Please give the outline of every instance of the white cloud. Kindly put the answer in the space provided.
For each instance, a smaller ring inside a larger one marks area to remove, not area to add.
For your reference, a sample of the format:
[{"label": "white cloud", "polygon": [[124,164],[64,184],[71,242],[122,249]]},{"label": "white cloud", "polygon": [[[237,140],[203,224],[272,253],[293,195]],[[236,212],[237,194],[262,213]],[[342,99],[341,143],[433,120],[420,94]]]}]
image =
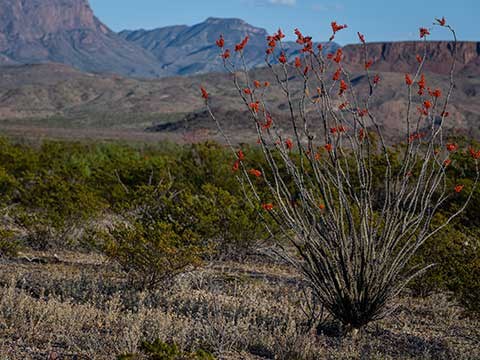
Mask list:
[{"label": "white cloud", "polygon": [[311,7],[313,11],[323,12],[342,11],[344,10],[344,6],[343,4],[335,3],[337,4],[330,3],[326,3],[328,4],[315,4]]},{"label": "white cloud", "polygon": [[267,1],[271,4],[278,5],[295,6],[296,4],[296,0],[269,0]]}]

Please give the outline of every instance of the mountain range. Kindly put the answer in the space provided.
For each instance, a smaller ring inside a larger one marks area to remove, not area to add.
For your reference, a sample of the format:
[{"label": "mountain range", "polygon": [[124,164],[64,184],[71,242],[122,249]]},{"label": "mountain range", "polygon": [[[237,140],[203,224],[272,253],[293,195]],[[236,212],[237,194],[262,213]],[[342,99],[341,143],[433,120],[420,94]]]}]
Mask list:
[{"label": "mountain range", "polygon": [[[251,37],[244,54],[253,78],[276,82],[269,69],[263,67],[267,32],[238,19],[209,18],[200,24],[189,26],[184,25],[165,27],[152,30],[132,30],[115,33],[94,16],[87,0],[1,0],[0,29],[0,127],[34,128],[118,129],[157,132],[172,134],[205,130],[215,134],[215,128],[209,119],[198,93],[199,85],[205,85],[212,94],[212,103],[219,115],[226,120],[230,131],[240,137],[251,136],[246,125],[248,118],[232,86],[230,77],[222,71],[215,41],[221,33],[225,36],[226,46],[230,48],[247,34]],[[405,109],[404,74],[415,70],[418,64],[415,56],[427,53],[425,69],[430,85],[446,89],[449,81],[449,60],[452,54],[453,43],[444,41],[430,42],[399,42],[369,43],[367,58],[373,60],[372,71],[380,75],[381,81],[372,106],[390,137],[394,138],[402,127],[400,113]],[[480,138],[480,104],[475,99],[480,90],[480,42],[458,42],[457,47],[456,88],[448,126]],[[344,63],[352,72],[352,82],[360,90],[367,84],[363,73],[364,59],[361,47],[355,44],[343,47]],[[286,113],[280,90],[272,86],[269,100],[276,119],[282,123]],[[293,42],[285,42],[285,48],[290,59],[298,53],[299,46]],[[300,78],[293,73],[291,80],[292,86],[300,88],[302,83]],[[329,53],[337,50],[338,45],[333,43],[324,50]]]}]

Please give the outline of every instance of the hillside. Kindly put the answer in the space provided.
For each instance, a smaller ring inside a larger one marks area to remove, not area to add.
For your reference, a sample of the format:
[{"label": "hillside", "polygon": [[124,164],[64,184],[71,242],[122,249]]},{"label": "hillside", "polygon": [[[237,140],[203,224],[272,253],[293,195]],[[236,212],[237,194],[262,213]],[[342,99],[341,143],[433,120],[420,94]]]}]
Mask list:
[{"label": "hillside", "polygon": [[[159,131],[174,134],[186,132],[207,130],[212,134],[216,134],[216,128],[205,112],[202,100],[199,95],[199,85],[205,86],[212,95],[212,104],[230,132],[240,139],[253,139],[252,127],[227,74],[215,73],[190,77],[174,77],[157,80],[143,80],[124,78],[117,76],[84,73],[64,65],[54,64],[5,67],[0,74],[0,116],[2,125],[17,125],[64,128],[103,128]],[[379,71],[381,82],[376,92],[372,105],[386,132],[392,138],[399,136],[398,131],[402,128],[401,115],[405,108],[406,97],[403,72]],[[480,89],[480,78],[458,74],[447,127],[463,132],[468,132],[479,138],[480,104],[474,100]],[[287,112],[278,88],[272,85],[267,95],[270,105],[270,111],[288,132]],[[429,86],[444,89],[448,88],[448,76],[444,74],[426,73]],[[274,84],[274,78],[269,69],[260,68],[251,72],[252,78],[269,81]],[[352,76],[356,88],[361,91],[367,83],[362,73],[354,72]],[[301,83],[298,76],[292,75],[291,80],[292,87],[299,89]]]},{"label": "hillside", "polygon": [[0,64],[4,65],[55,62],[70,65],[78,69],[93,72],[117,73],[128,76],[143,77],[157,77],[163,75],[163,71],[153,55],[130,42],[125,41],[95,17],[87,0],[2,0],[0,18]]},{"label": "hillside", "polygon": [[[265,29],[253,26],[240,19],[209,18],[205,21],[192,26],[173,26],[149,30],[122,31],[118,34],[125,39],[141,47],[155,55],[164,70],[171,75],[188,75],[219,71],[219,51],[215,44],[220,35],[224,35],[226,47],[231,49],[247,35],[250,39],[244,53],[247,67],[265,66],[264,58],[268,33]],[[294,42],[284,42],[284,47],[287,57],[291,59],[299,53],[300,46]],[[325,52],[334,51],[339,47],[335,42],[325,46]]]}]

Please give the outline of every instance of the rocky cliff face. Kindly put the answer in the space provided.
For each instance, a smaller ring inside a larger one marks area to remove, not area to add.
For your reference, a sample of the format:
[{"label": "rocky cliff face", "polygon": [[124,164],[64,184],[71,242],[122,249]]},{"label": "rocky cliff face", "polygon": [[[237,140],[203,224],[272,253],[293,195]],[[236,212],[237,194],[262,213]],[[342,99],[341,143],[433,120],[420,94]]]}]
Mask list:
[{"label": "rocky cliff face", "polygon": [[[416,70],[418,63],[416,59],[416,55],[423,56],[425,47],[424,42],[392,42],[388,43],[368,43],[368,58],[374,60],[373,70],[379,71],[398,72],[412,72]],[[426,60],[424,67],[425,71],[440,74],[448,74],[450,70],[453,47],[453,43],[446,41],[434,41],[426,43]],[[467,76],[478,76],[480,73],[480,42],[457,42],[457,61],[456,71],[461,74]],[[363,66],[363,51],[361,45],[348,45],[344,47],[345,59],[350,65]]]},{"label": "rocky cliff face", "polygon": [[146,51],[124,40],[112,31],[95,17],[87,0],[2,0],[2,10],[0,14],[0,64],[56,62],[72,65],[82,70],[97,72],[112,72],[134,76],[146,76],[150,77],[162,75],[161,67],[153,56]]}]

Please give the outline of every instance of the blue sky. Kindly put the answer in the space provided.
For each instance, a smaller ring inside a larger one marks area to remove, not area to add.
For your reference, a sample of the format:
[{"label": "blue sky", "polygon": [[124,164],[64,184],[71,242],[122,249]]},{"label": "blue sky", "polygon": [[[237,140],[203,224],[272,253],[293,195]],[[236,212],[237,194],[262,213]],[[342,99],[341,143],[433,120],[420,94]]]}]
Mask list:
[{"label": "blue sky", "polygon": [[[454,26],[461,40],[480,41],[480,0],[396,0],[392,1],[370,0],[340,0],[336,1],[308,0],[214,0],[207,1],[193,0],[90,0],[91,5],[97,16],[113,30],[134,29],[143,28],[148,29],[165,26],[182,24],[191,25],[201,22],[210,16],[219,17],[239,17],[253,25],[265,28],[271,33],[280,27],[293,39],[293,29],[298,26],[305,35],[313,36],[314,40],[325,41],[330,35],[330,21],[335,20],[342,24],[348,24],[349,29],[338,34],[336,41],[342,44],[357,42],[356,32],[359,31],[365,34],[368,41],[393,41],[418,39],[418,27],[431,25],[434,17],[445,16],[448,22]],[[442,29],[433,33],[431,39],[448,39],[448,33]]]}]

